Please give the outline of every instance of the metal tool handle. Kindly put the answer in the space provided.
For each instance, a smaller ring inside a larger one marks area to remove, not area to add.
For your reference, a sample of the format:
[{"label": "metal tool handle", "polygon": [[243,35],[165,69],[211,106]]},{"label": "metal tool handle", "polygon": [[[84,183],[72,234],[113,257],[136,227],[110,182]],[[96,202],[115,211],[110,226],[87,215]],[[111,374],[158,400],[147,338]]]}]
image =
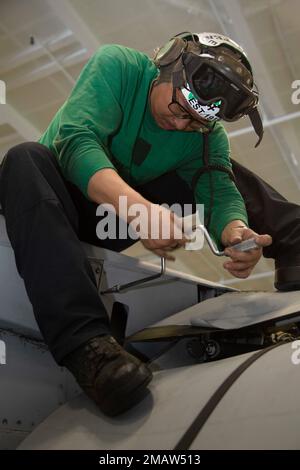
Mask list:
[{"label": "metal tool handle", "polygon": [[241,251],[247,251],[253,249],[259,248],[259,245],[256,243],[254,238],[253,238],[246,240],[234,245],[230,246],[230,248]]},{"label": "metal tool handle", "polygon": [[124,284],[118,284],[112,287],[100,292],[101,294],[116,293],[123,291],[123,290],[127,290],[150,281],[158,278],[164,275],[165,273],[166,266],[164,257],[161,257],[161,269],[159,273],[134,281]]},{"label": "metal tool handle", "polygon": [[203,231],[204,235],[205,238],[212,252],[217,256],[222,256],[224,255],[224,251],[220,252],[215,245],[209,233],[204,225],[199,225],[198,227]]},{"label": "metal tool handle", "polygon": [[[201,224],[200,224],[195,227],[192,228],[194,229],[199,228],[203,231],[204,235],[205,238],[212,252],[217,256],[226,256],[224,251],[219,251],[211,237],[205,226]],[[258,248],[260,246],[256,243],[254,238],[250,238],[252,239],[245,240],[237,244],[233,245],[229,247],[243,252],[249,250]]]},{"label": "metal tool handle", "polygon": [[[226,247],[229,248],[239,251],[243,252],[248,251],[252,249],[256,249],[259,248],[259,244],[258,246],[254,238],[252,238],[243,241],[237,244]],[[218,252],[221,254],[225,256],[227,256],[223,250],[222,252]]]}]

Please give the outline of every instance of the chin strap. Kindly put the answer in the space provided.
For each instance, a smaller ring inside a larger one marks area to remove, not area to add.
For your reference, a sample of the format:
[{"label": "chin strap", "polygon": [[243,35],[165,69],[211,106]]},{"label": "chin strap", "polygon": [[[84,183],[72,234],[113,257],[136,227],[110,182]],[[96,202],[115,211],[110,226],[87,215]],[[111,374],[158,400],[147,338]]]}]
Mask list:
[{"label": "chin strap", "polygon": [[259,139],[255,145],[255,148],[260,144],[263,137],[264,131],[262,122],[261,117],[259,113],[257,108],[255,106],[255,108],[249,111],[248,114],[249,117],[253,127]]}]

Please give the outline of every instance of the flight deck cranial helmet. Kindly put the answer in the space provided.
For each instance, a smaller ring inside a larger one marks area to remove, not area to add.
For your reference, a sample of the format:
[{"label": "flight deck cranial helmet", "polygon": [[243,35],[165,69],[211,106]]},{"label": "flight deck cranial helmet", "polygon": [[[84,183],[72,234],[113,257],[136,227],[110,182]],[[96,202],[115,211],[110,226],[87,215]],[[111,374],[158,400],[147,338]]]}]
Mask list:
[{"label": "flight deck cranial helmet", "polygon": [[174,89],[180,89],[189,106],[201,117],[209,121],[216,121],[222,119],[226,121],[236,121],[247,114],[259,139],[255,146],[257,147],[263,138],[263,127],[260,115],[257,108],[258,102],[258,90],[254,82],[251,65],[243,49],[235,42],[229,38],[217,33],[201,33],[197,34],[186,32],[173,37],[166,45],[157,50],[153,60],[160,71],[158,82],[171,81]]}]

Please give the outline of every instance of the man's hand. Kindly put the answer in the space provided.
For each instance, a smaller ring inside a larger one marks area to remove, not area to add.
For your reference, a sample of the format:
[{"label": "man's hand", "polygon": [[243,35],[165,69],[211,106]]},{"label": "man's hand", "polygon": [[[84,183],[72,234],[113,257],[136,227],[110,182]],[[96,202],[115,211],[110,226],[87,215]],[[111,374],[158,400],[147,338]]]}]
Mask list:
[{"label": "man's hand", "polygon": [[173,261],[176,259],[169,252],[184,245],[190,241],[184,234],[181,219],[177,217],[175,213],[162,206],[152,204],[149,214],[148,225],[148,231],[142,235],[140,239],[145,248],[152,251],[157,255]]},{"label": "man's hand", "polygon": [[[224,262],[223,267],[232,275],[238,278],[247,278],[261,257],[262,255],[262,248],[271,245],[272,239],[269,234],[260,235],[244,225],[242,221],[233,221],[225,227],[222,233],[222,243],[227,247],[224,253],[232,259]],[[254,238],[259,247],[245,252],[239,251],[229,247],[230,246],[251,238]]]}]

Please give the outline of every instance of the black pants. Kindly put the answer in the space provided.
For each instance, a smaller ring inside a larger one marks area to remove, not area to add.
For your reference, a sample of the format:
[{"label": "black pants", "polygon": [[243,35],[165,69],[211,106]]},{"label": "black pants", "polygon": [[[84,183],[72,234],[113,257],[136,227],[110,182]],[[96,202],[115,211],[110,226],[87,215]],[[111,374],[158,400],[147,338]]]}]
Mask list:
[{"label": "black pants", "polygon": [[[132,244],[133,240],[99,240],[96,236],[95,228],[99,219],[96,215],[96,204],[85,198],[78,188],[64,180],[55,157],[45,146],[29,142],[14,147],[6,154],[0,173],[0,200],[5,217],[8,235],[14,251],[17,269],[24,281],[28,296],[32,304],[36,319],[44,338],[57,362],[61,364],[64,357],[89,339],[97,335],[109,333],[109,322],[107,314],[97,291],[93,273],[79,240],[119,251]],[[288,202],[262,180],[237,163],[233,162],[234,170],[239,188],[245,199],[252,228],[258,232],[271,234],[274,239],[273,245],[265,250],[265,256],[276,258],[283,245],[288,254],[297,246],[300,254],[300,207]],[[173,172],[161,177],[143,186],[135,188],[151,201],[158,203],[194,203],[193,196],[188,186]]]}]

